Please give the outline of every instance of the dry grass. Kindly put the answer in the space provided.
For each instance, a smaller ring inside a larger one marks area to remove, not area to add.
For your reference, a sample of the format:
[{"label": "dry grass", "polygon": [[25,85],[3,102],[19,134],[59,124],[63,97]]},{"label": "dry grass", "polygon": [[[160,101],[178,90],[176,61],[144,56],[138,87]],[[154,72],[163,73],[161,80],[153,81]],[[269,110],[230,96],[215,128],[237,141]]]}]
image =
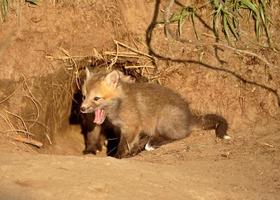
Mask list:
[{"label": "dry grass", "polygon": [[59,60],[63,62],[66,70],[69,74],[74,74],[73,80],[78,88],[79,90],[81,83],[81,79],[80,75],[83,70],[87,67],[100,67],[106,70],[118,69],[126,74],[132,75],[136,78],[140,76],[150,81],[152,81],[157,73],[156,67],[154,63],[156,59],[152,56],[146,53],[140,51],[123,43],[118,41],[114,41],[116,47],[115,51],[109,51],[99,52],[95,49],[93,50],[92,55],[82,55],[84,56],[76,55],[71,55],[68,51],[64,49],[60,49],[64,55],[60,56],[46,56],[47,59],[54,60]]}]

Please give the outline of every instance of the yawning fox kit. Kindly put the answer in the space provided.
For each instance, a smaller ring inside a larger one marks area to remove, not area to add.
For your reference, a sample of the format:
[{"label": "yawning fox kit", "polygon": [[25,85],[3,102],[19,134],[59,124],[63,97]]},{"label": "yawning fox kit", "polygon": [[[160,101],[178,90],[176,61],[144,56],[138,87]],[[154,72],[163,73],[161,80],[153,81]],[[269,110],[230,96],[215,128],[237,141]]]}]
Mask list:
[{"label": "yawning fox kit", "polygon": [[93,74],[86,68],[86,79],[83,85],[82,90],[84,98],[80,109],[82,113],[95,113],[94,123],[98,124],[102,124],[106,118],[115,126],[120,129],[120,142],[119,142],[116,156],[120,158],[129,156],[133,148],[138,145],[140,135],[144,134],[149,137],[145,147],[146,150],[151,150],[162,145],[184,138],[190,134],[192,128],[197,127],[206,130],[215,129],[217,138],[228,138],[227,133],[228,124],[224,118],[215,114],[209,114],[202,116],[198,116],[190,112],[188,105],[181,96],[177,94],[172,90],[157,84],[147,83],[140,83],[125,80],[121,73],[115,70],[109,73],[95,73]]}]

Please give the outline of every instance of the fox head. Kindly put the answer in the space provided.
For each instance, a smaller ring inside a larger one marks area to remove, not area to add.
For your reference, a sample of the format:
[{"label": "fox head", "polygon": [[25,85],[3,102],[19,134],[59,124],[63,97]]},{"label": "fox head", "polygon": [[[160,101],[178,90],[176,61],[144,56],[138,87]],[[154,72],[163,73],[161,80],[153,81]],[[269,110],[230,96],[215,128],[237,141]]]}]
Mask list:
[{"label": "fox head", "polygon": [[120,81],[133,82],[132,79],[129,79],[128,76],[123,75],[121,72],[114,70],[108,74],[100,73],[91,73],[86,67],[86,78],[84,83],[82,87],[82,91],[84,98],[80,109],[82,113],[90,113],[95,112],[95,117],[94,122],[98,124],[103,123],[106,117],[107,112],[113,107],[117,105],[118,99],[121,95],[120,85]]}]

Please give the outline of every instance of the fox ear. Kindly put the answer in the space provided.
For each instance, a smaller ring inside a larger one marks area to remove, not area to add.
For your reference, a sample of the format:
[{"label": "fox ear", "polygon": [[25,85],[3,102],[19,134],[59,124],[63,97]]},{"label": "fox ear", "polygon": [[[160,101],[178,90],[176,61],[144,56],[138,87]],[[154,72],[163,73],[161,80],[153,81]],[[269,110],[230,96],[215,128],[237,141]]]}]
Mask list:
[{"label": "fox ear", "polygon": [[114,88],[116,88],[119,82],[120,76],[118,72],[118,71],[115,70],[111,72],[105,77],[105,80],[109,87],[110,86]]},{"label": "fox ear", "polygon": [[91,74],[88,68],[86,66],[85,68],[86,76],[86,80],[89,79]]}]

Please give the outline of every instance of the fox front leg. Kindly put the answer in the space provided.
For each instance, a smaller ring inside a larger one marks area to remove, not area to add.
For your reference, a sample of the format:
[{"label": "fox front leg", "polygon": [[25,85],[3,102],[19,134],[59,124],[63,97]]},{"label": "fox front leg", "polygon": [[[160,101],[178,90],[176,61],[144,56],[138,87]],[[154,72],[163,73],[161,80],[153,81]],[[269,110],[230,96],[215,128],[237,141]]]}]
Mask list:
[{"label": "fox front leg", "polygon": [[127,141],[127,139],[123,136],[125,135],[121,135],[120,140],[118,146],[117,152],[115,157],[117,158],[121,158],[120,159],[125,157],[129,151],[129,147]]},{"label": "fox front leg", "polygon": [[131,130],[123,130],[121,134],[120,141],[118,147],[117,154],[116,152],[116,157],[119,158],[130,157],[132,152],[135,148],[136,144],[137,146],[139,142],[139,137],[138,130],[133,129]]},{"label": "fox front leg", "polygon": [[97,152],[98,151],[102,151],[102,147],[104,143],[104,139],[101,134],[101,127],[98,125],[96,125],[92,131],[87,132],[86,137],[85,146],[86,144],[85,150],[82,152],[85,154],[91,154],[89,153],[96,154]]}]

